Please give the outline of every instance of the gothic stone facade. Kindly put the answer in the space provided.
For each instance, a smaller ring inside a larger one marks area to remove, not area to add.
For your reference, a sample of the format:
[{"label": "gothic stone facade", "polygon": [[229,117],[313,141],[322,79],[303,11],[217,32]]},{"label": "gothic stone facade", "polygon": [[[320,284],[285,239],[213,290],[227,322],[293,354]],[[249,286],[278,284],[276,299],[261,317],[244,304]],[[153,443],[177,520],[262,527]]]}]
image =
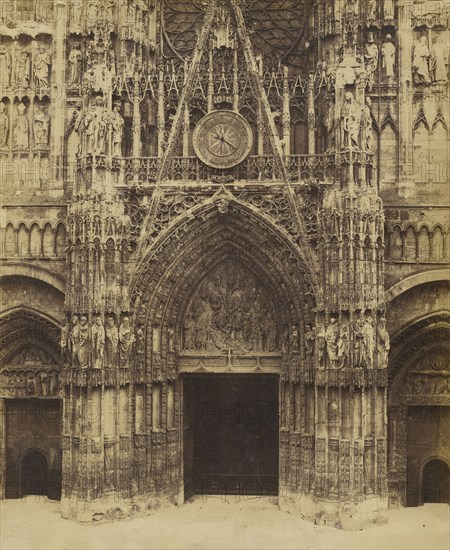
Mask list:
[{"label": "gothic stone facade", "polygon": [[245,374],[255,383],[267,374],[276,377],[279,396],[277,444],[279,506],[306,519],[351,529],[379,521],[388,507],[423,503],[423,478],[431,461],[448,468],[449,372],[449,203],[448,199],[449,59],[448,5],[445,1],[379,0],[171,0],[6,0],[0,7],[0,146],[2,197],[0,401],[1,496],[15,499],[28,491],[27,483],[45,481],[50,498],[61,498],[62,516],[87,522],[143,515],[163,505],[181,504],[190,493],[186,377],[201,373],[208,381]]}]

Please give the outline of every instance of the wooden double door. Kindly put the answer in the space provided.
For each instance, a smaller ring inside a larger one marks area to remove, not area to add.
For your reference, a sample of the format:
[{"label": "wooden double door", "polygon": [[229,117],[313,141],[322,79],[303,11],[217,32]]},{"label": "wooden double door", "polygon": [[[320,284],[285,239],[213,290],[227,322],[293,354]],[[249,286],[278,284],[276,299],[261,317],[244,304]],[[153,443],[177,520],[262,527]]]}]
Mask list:
[{"label": "wooden double door", "polygon": [[194,374],[183,377],[183,426],[184,488],[185,500],[193,494],[277,495],[278,491],[279,447],[279,379],[278,375],[253,374],[249,375],[233,374]]}]

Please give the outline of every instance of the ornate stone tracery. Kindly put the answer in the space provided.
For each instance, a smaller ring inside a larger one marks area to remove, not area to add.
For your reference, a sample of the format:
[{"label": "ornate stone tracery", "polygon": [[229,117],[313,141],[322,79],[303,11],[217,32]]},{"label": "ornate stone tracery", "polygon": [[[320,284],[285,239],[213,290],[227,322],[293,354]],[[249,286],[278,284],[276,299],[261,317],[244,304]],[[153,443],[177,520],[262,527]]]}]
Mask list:
[{"label": "ornate stone tracery", "polygon": [[[408,15],[399,2],[267,0],[162,0],[92,0],[59,5],[55,21],[4,21],[0,58],[0,159],[13,168],[4,237],[5,274],[14,278],[16,261],[27,279],[66,281],[64,310],[59,321],[22,306],[2,317],[0,376],[5,398],[64,399],[62,515],[90,522],[142,514],[166,501],[179,503],[183,481],[183,375],[193,374],[276,374],[280,381],[279,505],[316,522],[354,529],[379,519],[387,505],[387,488],[392,503],[406,501],[408,408],[448,406],[446,319],[426,318],[397,334],[385,302],[416,283],[404,278],[418,269],[421,287],[434,280],[429,264],[448,260],[448,227],[435,212],[444,212],[424,191],[427,180],[439,187],[445,180],[437,154],[428,147],[432,138],[444,148],[448,125],[448,61],[441,43],[446,36],[444,12],[433,13],[428,2]],[[213,119],[212,131],[198,139],[203,122]],[[385,275],[394,290],[385,297]],[[407,174],[410,167],[421,165],[420,174]],[[103,413],[92,421],[92,408]],[[408,207],[417,191],[418,204]]]}]

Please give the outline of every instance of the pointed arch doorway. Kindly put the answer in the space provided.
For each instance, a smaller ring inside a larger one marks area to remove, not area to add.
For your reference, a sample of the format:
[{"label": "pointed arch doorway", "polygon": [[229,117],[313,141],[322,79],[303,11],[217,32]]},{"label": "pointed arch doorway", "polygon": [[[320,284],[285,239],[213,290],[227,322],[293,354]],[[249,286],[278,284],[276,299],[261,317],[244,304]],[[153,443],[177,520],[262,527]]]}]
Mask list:
[{"label": "pointed arch doorway", "polygon": [[184,501],[196,494],[209,495],[267,495],[274,496],[278,495],[279,445],[279,376],[275,374],[188,374],[183,377],[183,445]]},{"label": "pointed arch doorway", "polygon": [[229,259],[218,263],[208,270],[186,303],[182,323],[182,353],[179,359],[179,368],[183,384],[183,444],[184,500],[195,494],[277,495],[278,489],[279,435],[279,374],[281,362],[279,347],[281,336],[279,315],[270,291],[256,273]]},{"label": "pointed arch doorway", "polygon": [[[185,395],[185,377],[192,375],[209,377],[217,382],[220,376],[248,376],[256,382],[239,391],[252,396],[260,376],[273,375],[280,395],[268,400],[279,402],[279,419],[273,420],[279,431],[266,440],[277,455],[268,473],[283,493],[288,485],[296,494],[311,483],[312,461],[307,459],[304,478],[300,478],[301,432],[308,429],[307,453],[311,454],[311,436],[313,429],[314,392],[300,383],[311,377],[310,361],[304,347],[306,328],[312,321],[316,281],[303,257],[303,251],[295,248],[285,234],[248,204],[220,193],[174,223],[174,230],[165,232],[156,260],[151,254],[157,244],[150,247],[137,270],[131,286],[137,322],[142,326],[145,338],[142,354],[141,381],[152,383],[148,398],[143,387],[135,387],[141,401],[148,401],[151,415],[139,414],[136,423],[143,428],[147,426],[155,432],[152,438],[154,451],[148,457],[156,492],[172,479],[170,490],[174,500],[180,504],[194,492],[194,477],[201,478],[201,474],[224,474],[229,477],[246,474],[238,459],[227,469],[206,472],[194,467],[195,450],[194,443],[202,437],[195,418],[195,403],[204,397],[199,386],[195,386],[191,397]],[[242,477],[220,492],[275,492],[273,488],[241,486],[247,483]],[[237,399],[224,388],[224,402],[233,402]],[[264,480],[256,465],[250,473]],[[214,390],[209,390],[203,401],[209,401]],[[226,430],[222,422],[213,433]],[[250,455],[258,455],[256,442]],[[167,428],[167,445],[161,434]],[[215,480],[205,479],[206,487]],[[216,492],[213,486],[208,492]]]}]

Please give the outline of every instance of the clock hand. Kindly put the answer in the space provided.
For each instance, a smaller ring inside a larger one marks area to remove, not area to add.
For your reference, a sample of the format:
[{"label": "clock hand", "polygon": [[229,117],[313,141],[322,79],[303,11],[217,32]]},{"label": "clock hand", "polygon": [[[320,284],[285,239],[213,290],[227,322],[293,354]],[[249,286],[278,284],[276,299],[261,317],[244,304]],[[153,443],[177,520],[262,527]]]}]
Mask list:
[{"label": "clock hand", "polygon": [[235,150],[239,147],[235,145],[229,141],[225,139],[223,140],[225,144],[229,145],[233,150]]}]

